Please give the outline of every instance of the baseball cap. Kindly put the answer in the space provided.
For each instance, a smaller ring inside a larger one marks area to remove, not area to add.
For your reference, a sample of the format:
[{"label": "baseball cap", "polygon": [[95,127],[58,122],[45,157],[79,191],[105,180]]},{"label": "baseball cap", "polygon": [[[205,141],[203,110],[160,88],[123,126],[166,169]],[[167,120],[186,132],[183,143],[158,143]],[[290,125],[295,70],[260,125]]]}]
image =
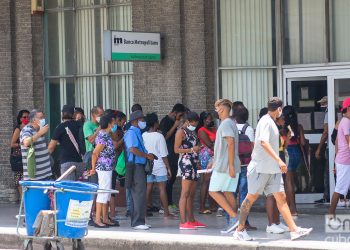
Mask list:
[{"label": "baseball cap", "polygon": [[74,113],[74,106],[70,105],[64,105],[61,112],[68,113],[73,115]]},{"label": "baseball cap", "polygon": [[321,104],[322,107],[323,105],[328,103],[328,98],[329,97],[325,96],[323,97],[318,101],[316,102],[319,103]]},{"label": "baseball cap", "polygon": [[142,111],[138,110],[133,112],[130,114],[130,122],[136,120],[143,118],[145,118],[145,117]]},{"label": "baseball cap", "polygon": [[342,106],[341,112],[343,112],[343,110],[349,107],[350,107],[350,98],[348,98],[344,100]]}]

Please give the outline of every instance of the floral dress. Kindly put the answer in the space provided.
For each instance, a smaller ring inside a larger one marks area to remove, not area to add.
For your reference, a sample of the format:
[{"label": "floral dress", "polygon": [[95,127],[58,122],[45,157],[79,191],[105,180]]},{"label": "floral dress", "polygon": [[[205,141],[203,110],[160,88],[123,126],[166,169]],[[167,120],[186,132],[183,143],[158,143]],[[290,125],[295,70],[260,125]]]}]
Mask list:
[{"label": "floral dress", "polygon": [[103,171],[112,171],[115,165],[116,159],[116,154],[113,142],[111,136],[107,133],[106,132],[101,130],[95,140],[95,144],[101,144],[105,146],[99,155],[96,164],[96,170]]},{"label": "floral dress", "polygon": [[[180,175],[182,176],[182,179],[196,181],[198,180],[198,176],[197,172],[199,160],[198,155],[197,153],[184,153],[180,155],[178,163]],[[198,145],[199,141],[197,136],[195,132],[192,132],[186,129],[183,129],[184,133],[185,133],[185,137],[182,142],[181,149],[188,149],[192,148],[197,145]]]}]

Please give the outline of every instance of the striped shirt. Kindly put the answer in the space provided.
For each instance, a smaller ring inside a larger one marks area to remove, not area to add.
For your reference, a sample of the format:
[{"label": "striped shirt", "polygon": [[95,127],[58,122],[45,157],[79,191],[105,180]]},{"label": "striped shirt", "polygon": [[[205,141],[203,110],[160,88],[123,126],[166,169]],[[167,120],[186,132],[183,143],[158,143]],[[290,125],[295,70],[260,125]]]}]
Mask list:
[{"label": "striped shirt", "polygon": [[[30,180],[41,180],[52,176],[50,157],[45,137],[41,137],[35,142],[33,142],[35,152],[36,166],[36,177]],[[23,142],[26,138],[33,137],[38,132],[29,124],[22,129],[20,135],[20,140],[22,156],[23,168],[23,172],[24,180],[30,179],[28,176],[27,161],[28,147],[23,146]]]}]

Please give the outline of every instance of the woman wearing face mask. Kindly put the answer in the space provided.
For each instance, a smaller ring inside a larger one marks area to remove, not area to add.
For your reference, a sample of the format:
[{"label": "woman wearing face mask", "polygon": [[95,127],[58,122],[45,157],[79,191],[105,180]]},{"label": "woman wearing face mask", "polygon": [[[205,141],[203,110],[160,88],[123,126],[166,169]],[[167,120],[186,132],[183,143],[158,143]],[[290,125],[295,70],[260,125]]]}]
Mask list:
[{"label": "woman wearing face mask", "polygon": [[22,189],[19,184],[19,181],[23,179],[23,167],[21,150],[20,143],[20,133],[23,127],[27,125],[29,122],[29,111],[27,110],[20,110],[17,116],[16,125],[13,132],[11,142],[11,151],[10,162],[12,170],[14,173],[14,179],[15,185],[18,189],[20,195],[20,197],[22,193]]},{"label": "woman wearing face mask", "polygon": [[195,131],[199,121],[199,117],[197,113],[189,111],[185,114],[183,127],[176,132],[174,149],[175,153],[179,154],[179,162],[178,160],[179,171],[182,178],[182,187],[180,201],[179,200],[180,216],[181,221],[179,228],[183,230],[194,230],[200,227],[205,227],[207,226],[195,220],[193,212],[193,206],[196,184],[198,178],[197,171],[199,163],[198,154],[200,150],[198,137]]},{"label": "woman wearing face mask", "polygon": [[[115,123],[115,119],[110,115],[103,115],[100,120],[100,125],[101,129],[98,134],[95,141],[96,145],[92,155],[92,168],[89,172],[90,177],[91,176],[97,173],[98,175],[98,184],[100,189],[112,189],[112,172],[114,168],[116,155],[114,145],[112,140],[111,133],[115,133],[117,129],[117,125]],[[100,228],[105,228],[111,226],[117,226],[117,223],[113,222],[109,219],[108,210],[108,203],[111,198],[111,194],[106,193],[102,194],[98,194],[96,200],[96,210],[95,227]],[[103,220],[101,222],[101,214]]]},{"label": "woman wearing face mask", "polygon": [[[200,141],[203,146],[200,151],[199,155],[199,159],[201,164],[201,169],[206,169],[209,163],[214,155],[214,146],[216,135],[216,130],[212,115],[208,112],[202,112],[200,115],[200,119],[199,124],[197,128],[198,133],[198,137]],[[199,214],[210,214],[213,212],[209,209],[206,209],[205,206],[208,195],[208,191],[211,173],[203,174],[203,181],[201,186],[200,197],[200,207]],[[214,202],[211,199],[211,208],[213,209]]]},{"label": "woman wearing face mask", "polygon": [[304,135],[303,128],[298,122],[297,115],[294,108],[291,106],[285,106],[283,109],[283,115],[285,118],[285,124],[286,128],[290,131],[291,135],[288,143],[287,150],[289,158],[288,167],[288,171],[285,176],[285,186],[287,201],[290,208],[291,213],[294,217],[298,216],[295,199],[295,187],[294,180],[296,173],[296,171],[302,160],[302,156],[301,147],[303,147],[305,143],[305,139]]}]

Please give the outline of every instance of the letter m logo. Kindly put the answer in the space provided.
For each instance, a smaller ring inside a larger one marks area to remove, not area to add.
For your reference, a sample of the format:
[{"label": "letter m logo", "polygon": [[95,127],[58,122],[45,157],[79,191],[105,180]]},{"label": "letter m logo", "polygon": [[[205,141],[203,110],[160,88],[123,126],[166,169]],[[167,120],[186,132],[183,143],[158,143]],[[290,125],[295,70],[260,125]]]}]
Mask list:
[{"label": "letter m logo", "polygon": [[123,43],[123,39],[122,38],[114,37],[114,44],[122,44]]}]

